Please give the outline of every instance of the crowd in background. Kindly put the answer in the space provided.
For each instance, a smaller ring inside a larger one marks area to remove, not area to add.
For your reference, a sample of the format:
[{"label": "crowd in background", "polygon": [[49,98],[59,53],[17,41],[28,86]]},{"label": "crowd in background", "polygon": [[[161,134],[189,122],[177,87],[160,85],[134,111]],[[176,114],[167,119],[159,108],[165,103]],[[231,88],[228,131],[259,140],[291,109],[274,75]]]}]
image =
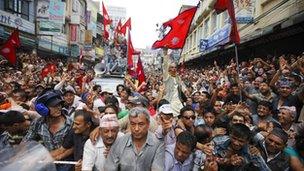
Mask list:
[{"label": "crowd in background", "polygon": [[303,102],[304,98],[304,55],[290,55],[268,58],[255,58],[240,62],[239,68],[233,58],[229,63],[219,66],[215,60],[213,66],[178,68],[175,63],[171,63],[166,51],[164,51],[163,73],[146,73],[146,81],[139,86],[136,78],[126,75],[124,79],[125,83],[117,86],[115,91],[104,89],[99,85],[93,85],[94,70],[77,62],[63,60],[56,58],[51,59],[41,58],[34,54],[18,53],[19,67],[11,67],[5,61],[1,61],[0,82],[0,149],[13,148],[19,144],[34,140],[40,142],[49,151],[51,156],[57,161],[75,161],[76,165],[58,164],[56,170],[164,170],[168,171],[211,170],[304,170],[304,126],[302,122],[304,118]]}]

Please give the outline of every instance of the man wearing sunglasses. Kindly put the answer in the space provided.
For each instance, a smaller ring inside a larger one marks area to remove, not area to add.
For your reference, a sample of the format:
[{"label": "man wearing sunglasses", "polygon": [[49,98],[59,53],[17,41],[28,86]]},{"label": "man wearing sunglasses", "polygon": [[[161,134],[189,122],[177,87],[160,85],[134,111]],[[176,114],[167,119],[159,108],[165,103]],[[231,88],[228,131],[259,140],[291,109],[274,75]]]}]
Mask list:
[{"label": "man wearing sunglasses", "polygon": [[175,130],[176,137],[177,135],[184,131],[188,131],[192,133],[194,133],[194,123],[196,118],[195,113],[192,107],[190,106],[184,106],[180,111],[180,115],[177,117],[179,118],[176,125]]}]

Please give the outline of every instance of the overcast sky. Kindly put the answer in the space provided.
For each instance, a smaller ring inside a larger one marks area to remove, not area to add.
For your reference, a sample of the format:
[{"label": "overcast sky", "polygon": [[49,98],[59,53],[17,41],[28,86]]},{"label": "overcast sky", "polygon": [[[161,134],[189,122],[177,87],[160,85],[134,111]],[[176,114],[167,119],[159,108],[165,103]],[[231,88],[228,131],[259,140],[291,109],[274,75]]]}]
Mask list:
[{"label": "overcast sky", "polygon": [[151,47],[153,43],[157,40],[156,23],[162,23],[170,19],[175,17],[178,13],[180,8],[183,4],[186,5],[196,5],[199,0],[103,0],[106,6],[107,5],[125,7],[127,11],[127,18],[130,17],[132,18],[132,29],[131,33],[132,37],[132,41],[135,48],[140,48]]}]

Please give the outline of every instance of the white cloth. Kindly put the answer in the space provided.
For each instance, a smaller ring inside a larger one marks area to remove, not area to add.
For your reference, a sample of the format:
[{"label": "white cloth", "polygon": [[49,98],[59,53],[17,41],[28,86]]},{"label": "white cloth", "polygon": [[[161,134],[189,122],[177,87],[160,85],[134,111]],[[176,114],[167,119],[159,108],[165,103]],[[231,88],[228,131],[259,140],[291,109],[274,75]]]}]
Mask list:
[{"label": "white cloth", "polygon": [[[99,137],[95,145],[93,145],[90,139],[87,140],[84,146],[83,156],[82,165],[82,170],[86,171],[89,170],[93,170],[93,168],[97,171],[103,171],[104,165],[106,159],[104,155],[105,146],[101,137]],[[124,134],[120,132],[119,132],[117,136],[117,138],[123,136]]]}]

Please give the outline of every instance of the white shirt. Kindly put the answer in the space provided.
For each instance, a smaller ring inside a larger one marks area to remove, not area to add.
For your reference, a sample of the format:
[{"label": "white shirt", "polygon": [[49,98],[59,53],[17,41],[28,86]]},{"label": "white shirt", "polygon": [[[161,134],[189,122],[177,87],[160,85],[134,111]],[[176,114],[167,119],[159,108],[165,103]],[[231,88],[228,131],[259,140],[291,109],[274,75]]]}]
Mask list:
[{"label": "white shirt", "polygon": [[[104,155],[105,146],[101,137],[99,137],[94,146],[89,138],[84,145],[83,157],[82,166],[82,170],[85,171],[90,170],[90,171],[94,169],[94,170],[99,171],[103,171],[104,165],[106,159]],[[117,136],[117,138],[123,136],[124,134],[120,132],[119,132]]]}]

